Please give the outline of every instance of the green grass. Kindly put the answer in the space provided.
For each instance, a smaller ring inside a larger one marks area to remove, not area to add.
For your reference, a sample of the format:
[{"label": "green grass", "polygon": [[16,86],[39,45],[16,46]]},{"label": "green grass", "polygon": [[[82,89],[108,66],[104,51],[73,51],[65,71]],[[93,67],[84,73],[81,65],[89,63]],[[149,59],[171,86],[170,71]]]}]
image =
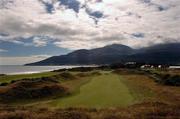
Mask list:
[{"label": "green grass", "polygon": [[[64,80],[60,82],[62,86],[64,86],[68,88],[70,93],[71,93],[70,97],[71,96],[78,94],[80,91],[80,87],[84,85],[90,81],[92,79],[89,77],[85,78],[81,78],[73,80],[66,80],[66,81]],[[53,100],[58,98],[57,97],[53,98],[51,97],[47,97],[49,98],[42,99],[36,100],[38,99],[32,100],[25,100],[18,103],[17,103],[12,104],[17,106],[19,105],[30,106],[39,107],[37,108],[42,107],[47,107],[51,108],[55,107],[51,105],[52,100],[55,101]],[[61,96],[60,98],[62,98]]]},{"label": "green grass", "polygon": [[[146,97],[151,97],[151,90],[148,90],[146,87],[139,85],[139,80],[142,81],[138,77],[134,77],[135,80],[129,80],[128,77],[125,77],[121,75],[110,72],[98,71],[102,74],[100,75],[94,75],[90,72],[86,73],[84,73],[85,77],[79,77],[77,76],[77,78],[72,80],[63,80],[60,82],[62,86],[64,86],[68,88],[71,93],[70,95],[65,97],[61,97],[56,99],[34,100],[27,103],[26,102],[28,101],[25,101],[21,104],[32,105],[36,105],[41,106],[45,105],[49,107],[65,108],[68,107],[89,107],[96,108],[117,107],[123,107],[128,106],[135,103],[143,101]],[[0,77],[0,82],[9,82],[12,80],[14,80],[26,78],[33,78],[50,76],[55,75],[58,73],[56,72],[46,72],[44,73],[30,74],[16,75],[12,75]],[[70,72],[68,72],[74,74],[72,75],[76,75],[80,72],[74,73]]]},{"label": "green grass", "polygon": [[51,76],[57,74],[57,72],[44,72],[42,73],[27,74],[23,74],[15,75],[10,75],[0,76],[0,83],[4,83],[7,82],[8,83],[13,80],[17,80],[25,78],[37,78]]},{"label": "green grass", "polygon": [[77,93],[79,93],[80,89],[80,87],[87,83],[92,79],[90,78],[79,78],[81,79],[77,79],[68,81],[63,81],[62,80],[61,85],[67,87],[69,90],[73,95]]},{"label": "green grass", "polygon": [[77,94],[72,96],[59,99],[56,100],[51,103],[53,106],[58,107],[94,107],[98,108],[107,107],[111,107],[126,106],[131,104],[134,102],[134,98],[133,97],[128,89],[128,87],[123,83],[118,75],[114,74],[110,73],[112,74],[104,74],[99,76],[93,77],[91,81],[85,84],[80,88],[80,92]]}]

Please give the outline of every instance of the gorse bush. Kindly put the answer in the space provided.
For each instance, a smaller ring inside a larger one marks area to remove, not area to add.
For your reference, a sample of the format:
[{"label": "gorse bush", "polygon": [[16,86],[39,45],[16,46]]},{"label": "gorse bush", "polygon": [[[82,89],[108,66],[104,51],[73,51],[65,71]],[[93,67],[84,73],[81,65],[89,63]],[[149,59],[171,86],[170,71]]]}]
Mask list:
[{"label": "gorse bush", "polygon": [[76,78],[73,74],[72,74],[68,72],[62,72],[64,73],[60,73],[59,76],[64,79],[67,80],[77,79]]},{"label": "gorse bush", "polygon": [[43,78],[26,79],[18,80],[14,82],[8,83],[10,84],[4,83],[0,85],[4,85],[4,87],[2,88],[0,88],[0,101],[5,102],[9,102],[18,100],[20,101],[26,99],[36,99],[45,98],[53,96],[63,96],[68,94],[68,89],[60,84],[59,83],[59,82],[54,79],[53,79],[49,77],[41,77]]},{"label": "gorse bush", "polygon": [[4,86],[8,85],[8,83],[1,83],[0,86]]},{"label": "gorse bush", "polygon": [[17,107],[0,107],[0,118],[3,119],[179,119],[179,110],[178,106],[167,104],[160,102],[143,102],[145,103],[141,103],[133,105],[125,109],[123,108],[117,108],[109,109],[111,108],[101,109],[79,108],[56,109],[41,108],[37,109],[24,107],[25,108]]},{"label": "gorse bush", "polygon": [[159,74],[160,80],[159,82],[165,85],[176,86],[180,86],[180,76],[178,75],[174,75],[166,74],[162,75],[164,74],[160,75]]}]

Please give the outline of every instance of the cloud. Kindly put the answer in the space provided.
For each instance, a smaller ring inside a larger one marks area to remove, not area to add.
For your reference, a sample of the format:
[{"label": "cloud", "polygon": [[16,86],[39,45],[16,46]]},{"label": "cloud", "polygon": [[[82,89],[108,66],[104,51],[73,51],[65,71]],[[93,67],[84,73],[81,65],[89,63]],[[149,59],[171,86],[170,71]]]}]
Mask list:
[{"label": "cloud", "polygon": [[42,47],[47,45],[47,40],[36,37],[33,39],[33,44],[37,47]]},{"label": "cloud", "polygon": [[[6,16],[2,21],[0,25],[1,29],[0,28],[0,32],[5,33],[11,33],[11,35],[18,36],[24,36],[41,35],[39,34],[46,35],[44,34],[51,35],[63,35],[70,34],[72,35],[77,33],[77,31],[70,28],[65,27],[65,25],[63,25],[63,22],[61,25],[57,25],[49,23],[45,24],[46,23],[37,23],[35,22],[31,24],[29,24],[24,21],[20,19],[17,18],[19,17]],[[9,20],[10,19],[12,20]]]},{"label": "cloud", "polygon": [[9,6],[13,4],[13,0],[1,0],[0,3],[0,9],[8,9]]},{"label": "cloud", "polygon": [[[91,34],[91,37],[90,35],[88,39],[85,35],[84,37],[82,36],[80,37],[79,35],[78,39],[76,38],[71,39],[73,40],[62,41],[58,41],[53,43],[58,47],[65,48],[69,47],[67,48],[71,50],[86,49],[91,49],[105,46],[109,44],[122,43],[123,43],[124,40],[126,40],[125,36],[121,34],[115,34],[109,35],[109,34],[101,36],[99,35]],[[93,36],[93,40],[92,38]]]},{"label": "cloud", "polygon": [[[165,6],[157,3],[152,0],[138,0],[141,1],[143,3],[150,5],[148,6],[152,6],[156,8],[157,8],[157,10],[161,12],[162,11],[168,10],[171,6],[166,6],[168,5]],[[159,0],[159,1],[160,1],[161,0]]]},{"label": "cloud", "polygon": [[49,55],[33,55],[31,56],[14,57],[0,57],[0,65],[24,65],[25,64],[34,62],[43,60],[49,57],[52,57]]},{"label": "cloud", "polygon": [[53,43],[58,47],[65,48],[69,47],[67,48],[71,50],[86,49],[90,49],[95,48],[100,46],[96,44],[95,45],[93,41],[82,41],[80,42],[77,40],[73,41],[71,41],[57,42]]},{"label": "cloud", "polygon": [[[3,0],[0,6],[3,6],[3,9],[0,9],[0,41],[7,42],[15,43],[21,45],[33,45],[37,47],[41,47],[53,44],[58,47],[62,47],[68,49],[80,49],[84,48],[88,49],[102,46],[114,43],[119,43],[127,45],[134,47],[141,47],[151,45],[154,43],[180,42],[180,23],[180,16],[179,12],[180,8],[180,0],[111,0],[13,0],[13,2],[4,2],[7,0]],[[36,36],[48,37],[47,39],[41,38]],[[36,37],[34,40],[30,39]],[[141,40],[137,39],[141,38]]]},{"label": "cloud", "polygon": [[0,53],[3,52],[8,52],[8,50],[2,49],[0,49]]}]

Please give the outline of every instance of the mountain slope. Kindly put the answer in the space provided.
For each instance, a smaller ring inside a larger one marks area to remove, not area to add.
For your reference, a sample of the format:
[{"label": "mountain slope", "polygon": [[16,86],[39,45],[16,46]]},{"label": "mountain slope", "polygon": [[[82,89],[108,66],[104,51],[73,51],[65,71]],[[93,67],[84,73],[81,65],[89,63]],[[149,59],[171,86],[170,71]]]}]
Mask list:
[{"label": "mountain slope", "polygon": [[155,45],[150,47],[144,48],[142,48],[136,51],[136,53],[130,56],[129,59],[132,59],[133,61],[146,63],[161,64],[179,64],[180,62],[180,43],[171,43],[169,44],[163,44]]},{"label": "mountain slope", "polygon": [[[125,55],[130,54],[134,51],[133,49],[127,46],[123,45],[122,45],[112,44],[114,45],[110,45],[100,48],[98,48],[90,50],[86,50],[84,49],[75,51],[68,54],[67,55],[55,56],[49,58],[39,62],[28,64],[26,65],[81,65],[98,64],[107,64],[112,63],[119,62],[120,58],[121,56],[123,58]],[[119,60],[117,60],[118,58]]]},{"label": "mountain slope", "polygon": [[75,51],[70,53],[66,55],[57,56],[51,57],[42,61],[34,63],[28,64],[26,65],[84,65],[99,64],[97,65],[103,64],[107,64],[123,62],[128,62],[132,61],[142,63],[148,63],[167,64],[176,64],[180,63],[180,43],[171,43],[169,44],[161,44],[139,49],[133,49],[127,46],[118,44],[109,45],[101,48],[98,48],[90,50],[86,50],[84,49]]}]

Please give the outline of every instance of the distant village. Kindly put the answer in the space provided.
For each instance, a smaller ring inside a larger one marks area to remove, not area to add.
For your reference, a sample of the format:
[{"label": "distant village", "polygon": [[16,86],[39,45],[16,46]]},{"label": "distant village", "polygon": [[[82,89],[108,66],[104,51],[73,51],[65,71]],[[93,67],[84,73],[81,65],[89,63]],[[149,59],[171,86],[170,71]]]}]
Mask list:
[{"label": "distant village", "polygon": [[110,66],[115,67],[119,68],[117,67],[122,68],[134,68],[149,69],[163,69],[161,70],[166,69],[180,69],[180,66],[173,66],[169,65],[157,64],[144,64],[146,63],[142,64],[144,63],[131,62],[127,62],[123,64],[114,64]]}]

